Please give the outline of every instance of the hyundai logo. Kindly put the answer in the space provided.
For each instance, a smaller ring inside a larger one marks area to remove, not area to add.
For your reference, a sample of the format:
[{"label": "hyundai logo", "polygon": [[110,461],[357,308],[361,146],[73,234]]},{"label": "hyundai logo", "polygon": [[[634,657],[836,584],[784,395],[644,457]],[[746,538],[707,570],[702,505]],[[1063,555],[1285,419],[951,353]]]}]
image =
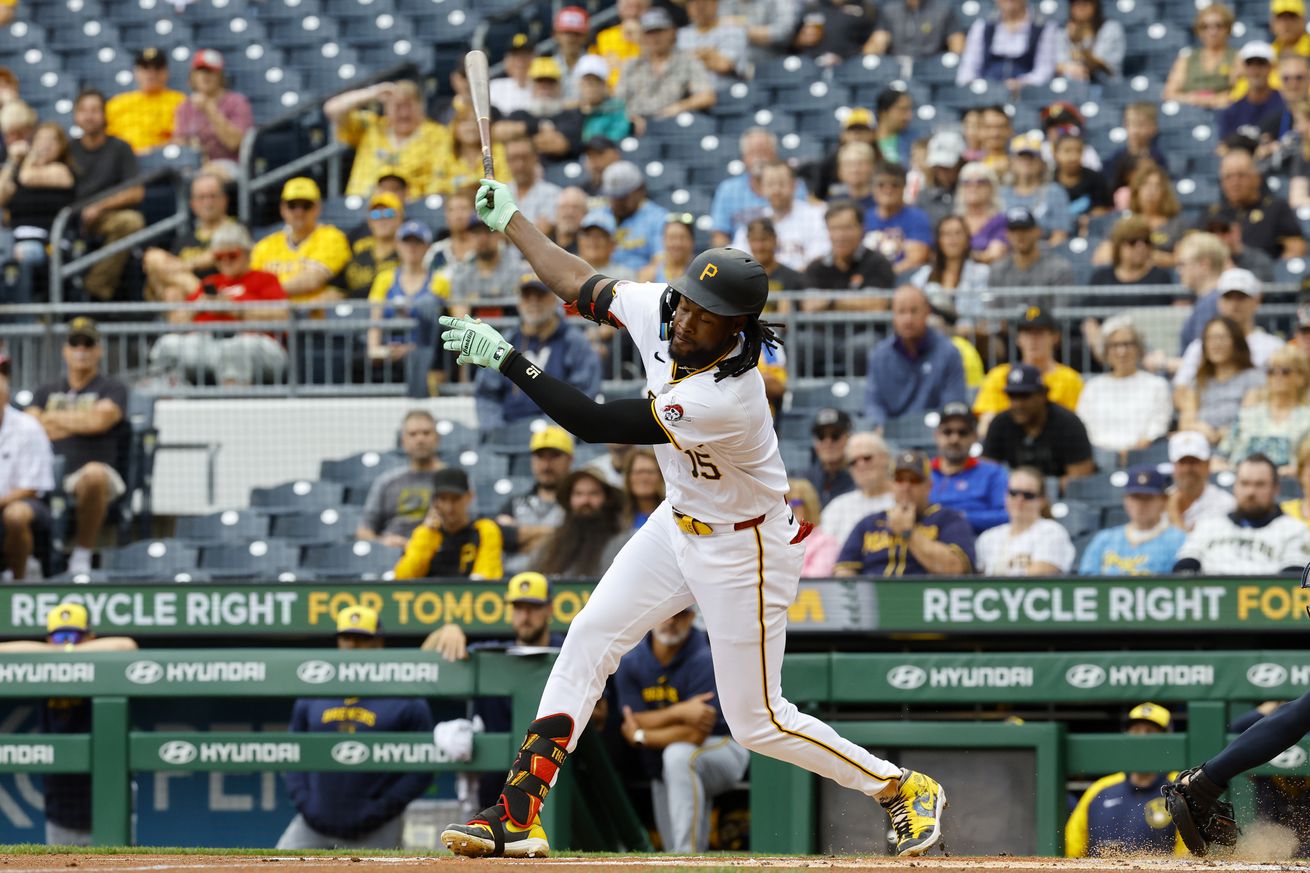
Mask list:
[{"label": "hyundai logo", "polygon": [[904,664],[892,668],[887,675],[887,681],[892,687],[902,690],[913,690],[923,686],[927,678],[926,670],[914,665]]},{"label": "hyundai logo", "polygon": [[164,677],[164,669],[159,663],[149,660],[131,662],[125,669],[125,678],[132,683],[144,685],[156,683]]},{"label": "hyundai logo", "polygon": [[336,667],[331,663],[320,660],[312,660],[301,663],[297,669],[297,675],[300,680],[308,684],[322,684],[332,681],[336,675]]},{"label": "hyundai logo", "polygon": [[1247,671],[1246,676],[1248,683],[1260,688],[1271,688],[1282,685],[1286,682],[1288,675],[1287,669],[1282,665],[1270,663],[1260,663],[1251,666]]},{"label": "hyundai logo", "polygon": [[355,741],[344,741],[334,745],[329,753],[335,762],[343,765],[350,766],[362,764],[369,760],[370,754],[368,746],[361,742]]},{"label": "hyundai logo", "polygon": [[1106,671],[1101,666],[1093,664],[1078,664],[1069,668],[1065,673],[1066,682],[1075,688],[1086,689],[1096,688],[1104,683],[1106,678]]},{"label": "hyundai logo", "polygon": [[159,758],[166,763],[173,765],[184,765],[196,759],[198,753],[195,745],[187,741],[175,740],[164,743],[159,747],[158,754]]}]

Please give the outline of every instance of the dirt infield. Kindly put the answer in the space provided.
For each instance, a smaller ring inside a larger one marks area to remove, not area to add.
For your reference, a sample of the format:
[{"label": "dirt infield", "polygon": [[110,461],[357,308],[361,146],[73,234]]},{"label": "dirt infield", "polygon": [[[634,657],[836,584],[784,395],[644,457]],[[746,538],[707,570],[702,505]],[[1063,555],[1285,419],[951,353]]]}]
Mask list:
[{"label": "dirt infield", "polygon": [[915,859],[870,857],[626,856],[615,855],[563,856],[546,859],[466,859],[445,855],[423,856],[312,855],[95,854],[71,853],[0,854],[0,873],[44,873],[64,869],[115,871],[119,873],[194,873],[199,870],[226,873],[429,873],[477,873],[538,870],[548,873],[595,873],[612,870],[630,873],[669,871],[722,871],[726,873],[756,869],[777,873],[788,871],[859,870],[928,873],[963,873],[967,871],[1063,871],[1086,873],[1142,871],[1146,873],[1256,871],[1310,871],[1310,862],[1275,862],[1162,859],[1086,860],[993,857],[979,858],[934,857]]}]

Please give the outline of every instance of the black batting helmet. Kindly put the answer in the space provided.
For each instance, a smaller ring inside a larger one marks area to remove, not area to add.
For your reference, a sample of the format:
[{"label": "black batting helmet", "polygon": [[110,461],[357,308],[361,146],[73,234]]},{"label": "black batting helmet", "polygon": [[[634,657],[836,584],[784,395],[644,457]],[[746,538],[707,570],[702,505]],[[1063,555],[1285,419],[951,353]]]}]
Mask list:
[{"label": "black batting helmet", "polygon": [[722,316],[757,316],[763,311],[768,295],[768,276],[763,267],[747,253],[733,248],[721,247],[707,250],[693,259],[684,275],[668,282],[674,291],[709,311]]}]

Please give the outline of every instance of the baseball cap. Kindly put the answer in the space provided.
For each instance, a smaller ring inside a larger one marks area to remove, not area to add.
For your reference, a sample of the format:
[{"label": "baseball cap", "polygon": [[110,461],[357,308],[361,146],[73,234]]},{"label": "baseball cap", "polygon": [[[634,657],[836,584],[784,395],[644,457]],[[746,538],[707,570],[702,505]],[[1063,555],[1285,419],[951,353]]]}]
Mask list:
[{"label": "baseball cap", "polygon": [[222,54],[215,50],[211,49],[201,49],[196,52],[193,58],[192,65],[192,70],[204,69],[218,72],[222,72],[225,66]]},{"label": "baseball cap", "polygon": [[559,80],[563,78],[563,73],[559,63],[555,58],[547,56],[533,58],[529,68],[529,79],[548,79]]},{"label": "baseball cap", "polygon": [[602,229],[612,237],[616,234],[617,228],[613,215],[609,211],[601,209],[594,209],[585,215],[580,225],[580,230],[592,228]]},{"label": "baseball cap", "polygon": [[1024,154],[1035,154],[1040,156],[1042,150],[1043,140],[1041,136],[1033,132],[1029,132],[1013,136],[1009,148],[1010,153],[1015,155]]},{"label": "baseball cap", "polygon": [[1223,271],[1220,276],[1215,288],[1223,295],[1232,292],[1242,293],[1252,297],[1258,296],[1261,292],[1261,284],[1258,278],[1251,272],[1245,269],[1235,268]]},{"label": "baseball cap", "polygon": [[923,481],[929,481],[931,477],[931,464],[926,454],[918,450],[909,450],[900,453],[896,456],[893,468],[893,475],[900,472],[908,472],[917,476]]},{"label": "baseball cap", "polygon": [[960,160],[967,146],[961,134],[954,131],[944,131],[933,135],[929,142],[926,157],[928,167],[954,167]]},{"label": "baseball cap", "polygon": [[642,14],[640,21],[643,32],[672,29],[674,25],[672,18],[663,7],[653,7]]},{"label": "baseball cap", "polygon": [[77,316],[69,323],[68,338],[82,337],[98,343],[100,338],[100,333],[96,321],[89,316]]},{"label": "baseball cap", "polygon": [[542,450],[554,450],[562,452],[568,455],[573,455],[575,451],[575,445],[573,437],[561,427],[552,425],[542,429],[531,436],[529,447],[531,452]]},{"label": "baseball cap", "polygon": [[601,195],[607,197],[621,197],[629,194],[636,190],[644,184],[644,178],[640,169],[633,162],[621,160],[606,167],[602,174],[601,187]]},{"label": "baseball cap", "polygon": [[589,29],[589,15],[583,8],[576,6],[568,6],[560,9],[555,18],[554,31],[588,33]]},{"label": "baseball cap", "polygon": [[1045,393],[1047,389],[1042,380],[1040,371],[1036,367],[1026,364],[1018,364],[1011,367],[1006,379],[1005,393],[1012,396]]},{"label": "baseball cap", "polygon": [[576,79],[589,75],[608,81],[610,70],[608,62],[601,56],[593,54],[586,54],[580,58],[574,66],[572,75]]},{"label": "baseball cap", "polygon": [[1238,57],[1240,61],[1245,62],[1252,60],[1263,60],[1271,64],[1275,56],[1273,48],[1269,43],[1262,41],[1252,41],[1247,43],[1239,50]]},{"label": "baseball cap", "polygon": [[952,419],[960,419],[965,421],[971,427],[976,426],[976,420],[968,404],[957,401],[945,404],[939,414],[939,426]]},{"label": "baseball cap", "polygon": [[418,239],[426,244],[430,244],[433,240],[433,235],[429,226],[422,222],[415,220],[408,220],[402,224],[398,232],[397,236],[399,240]]},{"label": "baseball cap", "polygon": [[1057,101],[1045,107],[1040,114],[1041,127],[1045,130],[1058,126],[1073,126],[1081,129],[1086,126],[1086,120],[1082,113],[1071,103],[1064,101]]},{"label": "baseball cap", "polygon": [[318,185],[313,179],[301,176],[289,179],[282,188],[281,201],[306,200],[316,202],[321,201],[321,195]]},{"label": "baseball cap", "polygon": [[866,108],[860,107],[851,109],[844,121],[843,128],[848,130],[855,127],[873,128],[874,117],[872,112]]},{"label": "baseball cap", "polygon": [[1042,307],[1037,305],[1030,305],[1026,309],[1024,314],[1019,323],[1017,329],[1021,331],[1026,329],[1033,330],[1046,330],[1057,331],[1058,327],[1052,316]]},{"label": "baseball cap", "polygon": [[250,251],[254,244],[247,229],[236,221],[229,221],[222,225],[213,232],[210,239],[209,249],[214,252],[231,251],[235,249]]},{"label": "baseball cap", "polygon": [[546,294],[551,293],[549,288],[535,273],[529,272],[522,275],[519,282],[519,291],[522,292],[530,290],[534,290]]},{"label": "baseball cap", "polygon": [[469,479],[467,474],[461,469],[453,467],[447,467],[436,472],[433,477],[433,496],[443,494],[464,495],[470,491]]},{"label": "baseball cap", "polygon": [[1206,437],[1198,431],[1179,431],[1171,436],[1168,443],[1168,457],[1171,462],[1177,462],[1189,457],[1204,461],[1210,459],[1212,452],[1210,444]]},{"label": "baseball cap", "polygon": [[381,631],[379,615],[374,609],[360,605],[354,605],[340,610],[337,615],[337,634],[350,634],[373,637]]},{"label": "baseball cap", "polygon": [[508,581],[505,600],[510,604],[523,603],[543,605],[549,603],[551,599],[551,593],[548,579],[540,572],[528,571],[515,575]]},{"label": "baseball cap", "polygon": [[399,197],[393,193],[386,191],[379,191],[374,193],[369,202],[369,209],[380,208],[390,208],[396,210],[398,213],[403,211],[403,203]]},{"label": "baseball cap", "polygon": [[1271,15],[1288,14],[1292,14],[1304,16],[1306,12],[1306,8],[1304,0],[1272,0],[1270,9]]},{"label": "baseball cap", "polygon": [[1023,230],[1037,228],[1037,223],[1032,211],[1025,207],[1020,206],[1008,209],[1005,213],[1006,228],[1010,230]]},{"label": "baseball cap", "polygon": [[510,44],[507,49],[507,52],[533,51],[533,45],[531,39],[527,33],[517,33],[512,38]]},{"label": "baseball cap", "polygon": [[812,425],[812,433],[817,434],[822,428],[836,428],[843,433],[849,433],[852,428],[852,420],[848,413],[836,408],[823,408],[818,411]]},{"label": "baseball cap", "polygon": [[1125,493],[1132,495],[1163,495],[1167,488],[1167,478],[1152,464],[1141,464],[1132,466],[1128,471],[1128,482],[1125,488]]},{"label": "baseball cap", "polygon": [[66,602],[55,607],[48,613],[46,625],[48,635],[59,631],[72,630],[83,632],[87,632],[89,628],[88,613],[85,607],[76,603]]},{"label": "baseball cap", "polygon": [[618,144],[608,137],[598,135],[590,138],[583,145],[584,152],[591,152],[604,151],[618,148]]},{"label": "baseball cap", "polygon": [[1170,711],[1164,707],[1150,702],[1144,702],[1131,709],[1128,716],[1129,722],[1140,721],[1148,722],[1166,731],[1171,727],[1172,719]]},{"label": "baseball cap", "polygon": [[158,69],[163,69],[168,67],[168,60],[166,54],[158,48],[154,47],[147,47],[141,51],[135,56],[134,63],[134,67],[140,67]]}]

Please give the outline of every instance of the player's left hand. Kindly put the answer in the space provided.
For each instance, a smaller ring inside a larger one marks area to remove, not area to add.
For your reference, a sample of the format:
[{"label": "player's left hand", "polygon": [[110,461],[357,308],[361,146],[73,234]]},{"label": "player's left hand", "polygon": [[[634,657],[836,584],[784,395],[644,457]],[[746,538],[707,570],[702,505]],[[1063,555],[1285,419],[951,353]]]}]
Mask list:
[{"label": "player's left hand", "polygon": [[474,319],[469,319],[441,316],[438,322],[444,327],[451,328],[442,333],[443,346],[448,351],[458,352],[457,364],[471,363],[481,367],[498,370],[514,348],[491,326]]}]

